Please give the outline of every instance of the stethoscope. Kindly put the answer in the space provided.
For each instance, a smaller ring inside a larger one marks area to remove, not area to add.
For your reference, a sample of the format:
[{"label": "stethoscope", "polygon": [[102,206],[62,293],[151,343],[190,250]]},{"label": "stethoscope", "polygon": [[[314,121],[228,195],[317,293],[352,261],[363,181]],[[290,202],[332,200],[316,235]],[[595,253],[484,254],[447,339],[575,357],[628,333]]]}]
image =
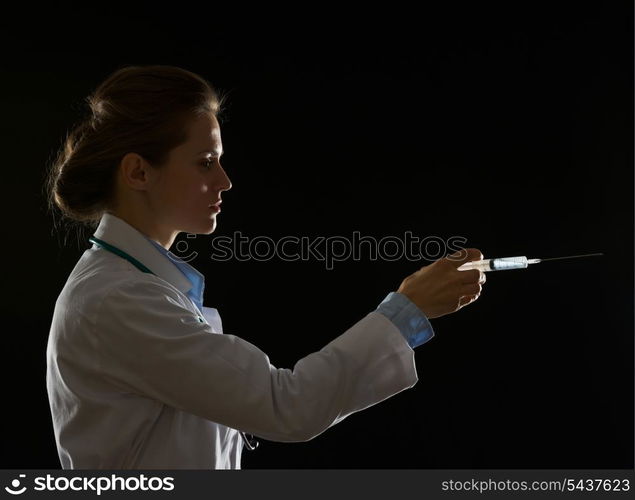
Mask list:
[{"label": "stethoscope", "polygon": [[[94,235],[89,238],[90,242],[105,250],[109,251],[127,260],[136,267],[143,272],[146,273],[154,274],[153,272],[136,259],[120,249],[112,245],[97,238]],[[254,450],[259,446],[259,442],[251,434],[247,434],[243,431],[239,431],[244,443],[248,450]]]}]

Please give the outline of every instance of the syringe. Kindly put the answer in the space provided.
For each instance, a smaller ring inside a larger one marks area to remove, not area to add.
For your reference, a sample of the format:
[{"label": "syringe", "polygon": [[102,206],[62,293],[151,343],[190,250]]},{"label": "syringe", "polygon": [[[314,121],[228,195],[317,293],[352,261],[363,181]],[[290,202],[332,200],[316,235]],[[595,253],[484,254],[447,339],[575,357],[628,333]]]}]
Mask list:
[{"label": "syringe", "polygon": [[529,259],[525,256],[521,256],[501,258],[487,259],[476,261],[472,261],[462,265],[457,269],[461,271],[473,269],[477,269],[484,272],[527,268],[529,264],[533,264],[553,260],[567,259],[585,257],[597,256],[604,255],[601,253],[596,253],[592,254],[588,254],[553,258],[543,259]]}]

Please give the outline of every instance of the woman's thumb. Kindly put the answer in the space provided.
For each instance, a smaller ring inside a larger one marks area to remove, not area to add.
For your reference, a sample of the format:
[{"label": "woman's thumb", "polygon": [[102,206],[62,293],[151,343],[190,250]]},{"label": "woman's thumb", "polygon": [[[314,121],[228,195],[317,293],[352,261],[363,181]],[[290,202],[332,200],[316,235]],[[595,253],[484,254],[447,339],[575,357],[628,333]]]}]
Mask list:
[{"label": "woman's thumb", "polygon": [[475,261],[483,259],[483,255],[479,249],[473,248],[466,249],[462,249],[454,253],[447,256],[446,259],[453,263],[457,268],[463,264],[467,262]]}]

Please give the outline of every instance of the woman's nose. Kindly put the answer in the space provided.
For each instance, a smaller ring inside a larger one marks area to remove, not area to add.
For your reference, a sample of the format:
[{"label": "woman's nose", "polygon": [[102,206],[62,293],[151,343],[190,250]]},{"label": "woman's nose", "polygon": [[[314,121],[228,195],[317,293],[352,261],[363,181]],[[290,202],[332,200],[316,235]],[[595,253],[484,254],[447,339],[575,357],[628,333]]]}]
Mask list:
[{"label": "woman's nose", "polygon": [[232,184],[230,180],[222,166],[219,164],[221,175],[221,177],[219,181],[219,191],[226,191],[231,189],[232,188]]}]

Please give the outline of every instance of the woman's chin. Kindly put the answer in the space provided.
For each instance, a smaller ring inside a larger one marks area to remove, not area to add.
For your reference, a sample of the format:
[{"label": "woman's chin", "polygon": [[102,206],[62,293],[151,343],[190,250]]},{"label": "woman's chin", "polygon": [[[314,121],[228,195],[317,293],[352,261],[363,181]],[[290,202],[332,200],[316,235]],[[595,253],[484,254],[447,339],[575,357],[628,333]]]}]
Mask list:
[{"label": "woman's chin", "polygon": [[216,228],[217,224],[216,218],[214,217],[207,221],[207,225],[200,234],[210,234],[214,232]]},{"label": "woman's chin", "polygon": [[205,235],[213,233],[215,231],[217,224],[215,218],[208,220],[201,224],[195,226],[191,224],[184,226],[185,228],[179,231],[190,234],[198,234]]}]

